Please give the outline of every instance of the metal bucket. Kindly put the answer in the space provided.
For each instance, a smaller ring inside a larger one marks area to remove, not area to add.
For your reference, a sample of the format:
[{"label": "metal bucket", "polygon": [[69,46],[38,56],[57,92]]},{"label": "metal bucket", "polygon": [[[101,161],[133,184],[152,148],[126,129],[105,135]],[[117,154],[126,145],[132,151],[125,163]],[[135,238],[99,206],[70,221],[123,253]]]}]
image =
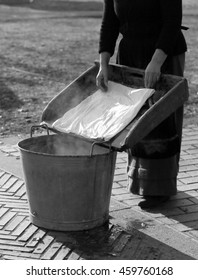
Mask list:
[{"label": "metal bucket", "polygon": [[64,231],[73,231],[90,229],[101,225],[107,221],[109,217],[109,208],[114,172],[117,153],[107,148],[96,145],[92,148],[92,143],[83,140],[72,136],[66,135],[54,134],[34,137],[26,139],[18,143],[20,149],[28,199],[29,203],[31,222],[36,225],[48,229]]}]

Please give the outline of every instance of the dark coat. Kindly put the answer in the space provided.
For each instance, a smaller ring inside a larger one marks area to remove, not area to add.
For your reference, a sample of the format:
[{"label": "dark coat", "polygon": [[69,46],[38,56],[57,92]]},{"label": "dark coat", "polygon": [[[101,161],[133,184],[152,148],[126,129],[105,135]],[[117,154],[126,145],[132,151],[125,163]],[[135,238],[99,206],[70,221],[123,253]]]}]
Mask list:
[{"label": "dark coat", "polygon": [[[151,58],[156,48],[162,49],[168,56],[174,56],[185,52],[187,48],[185,40],[181,30],[182,18],[182,0],[104,0],[104,10],[100,33],[99,49],[99,53],[106,51],[113,55],[116,43],[119,33],[123,35],[124,39],[129,41],[129,45],[130,53],[139,53],[142,50],[145,56],[147,56],[147,60]],[[124,51],[125,53],[127,45],[125,46]],[[145,52],[145,47],[146,49],[146,55]]]}]

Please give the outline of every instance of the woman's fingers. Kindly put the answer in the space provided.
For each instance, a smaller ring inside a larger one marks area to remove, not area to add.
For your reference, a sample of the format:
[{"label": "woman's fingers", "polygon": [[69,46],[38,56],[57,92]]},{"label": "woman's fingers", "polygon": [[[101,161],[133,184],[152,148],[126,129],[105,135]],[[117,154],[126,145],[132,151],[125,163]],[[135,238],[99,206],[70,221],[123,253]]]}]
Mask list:
[{"label": "woman's fingers", "polygon": [[106,92],[108,89],[108,79],[107,75],[106,75],[101,71],[100,71],[97,76],[96,79],[96,84],[101,90]]},{"label": "woman's fingers", "polygon": [[146,72],[145,75],[144,81],[145,87],[149,88],[153,88],[158,81],[160,77],[160,74],[158,73]]}]

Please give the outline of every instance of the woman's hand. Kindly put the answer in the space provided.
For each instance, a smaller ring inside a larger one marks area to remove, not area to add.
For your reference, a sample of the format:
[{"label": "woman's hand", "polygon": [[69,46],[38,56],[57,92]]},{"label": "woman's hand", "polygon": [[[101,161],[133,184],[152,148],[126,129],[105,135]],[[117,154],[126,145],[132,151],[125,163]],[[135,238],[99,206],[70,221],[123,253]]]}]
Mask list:
[{"label": "woman's hand", "polygon": [[150,62],[146,68],[145,71],[144,84],[146,88],[153,88],[158,80],[159,80],[161,73],[161,68],[163,64],[167,57],[167,55],[164,51],[160,49],[156,49],[152,58]]},{"label": "woman's hand", "polygon": [[110,53],[106,52],[102,52],[100,55],[100,66],[99,71],[96,78],[96,84],[101,90],[106,92],[108,89],[108,66],[110,58]]},{"label": "woman's hand", "polygon": [[158,64],[158,63],[151,61],[148,65],[145,71],[144,84],[146,88],[153,88],[158,80],[159,80],[161,73],[161,65]]},{"label": "woman's hand", "polygon": [[106,92],[108,89],[108,66],[101,66],[97,75],[96,80],[96,84],[102,91]]}]

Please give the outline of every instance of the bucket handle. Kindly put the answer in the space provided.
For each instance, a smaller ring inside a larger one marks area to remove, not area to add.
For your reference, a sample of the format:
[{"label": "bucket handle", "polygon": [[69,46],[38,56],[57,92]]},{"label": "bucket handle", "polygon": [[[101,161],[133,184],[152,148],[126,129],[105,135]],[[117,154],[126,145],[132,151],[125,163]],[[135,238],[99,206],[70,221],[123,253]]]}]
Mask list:
[{"label": "bucket handle", "polygon": [[[94,141],[96,142],[93,142],[91,146],[90,157],[94,156],[93,155],[94,146],[98,144],[106,143],[107,145],[106,141],[101,141],[103,142],[99,141],[101,142]],[[108,144],[109,148],[109,154],[111,151],[111,144]]]},{"label": "bucket handle", "polygon": [[46,129],[47,131],[47,135],[49,135],[49,126],[48,128],[47,124],[42,124],[40,125],[35,125],[31,126],[30,133],[30,137],[32,138],[33,137],[33,133],[35,129],[40,128]]}]

